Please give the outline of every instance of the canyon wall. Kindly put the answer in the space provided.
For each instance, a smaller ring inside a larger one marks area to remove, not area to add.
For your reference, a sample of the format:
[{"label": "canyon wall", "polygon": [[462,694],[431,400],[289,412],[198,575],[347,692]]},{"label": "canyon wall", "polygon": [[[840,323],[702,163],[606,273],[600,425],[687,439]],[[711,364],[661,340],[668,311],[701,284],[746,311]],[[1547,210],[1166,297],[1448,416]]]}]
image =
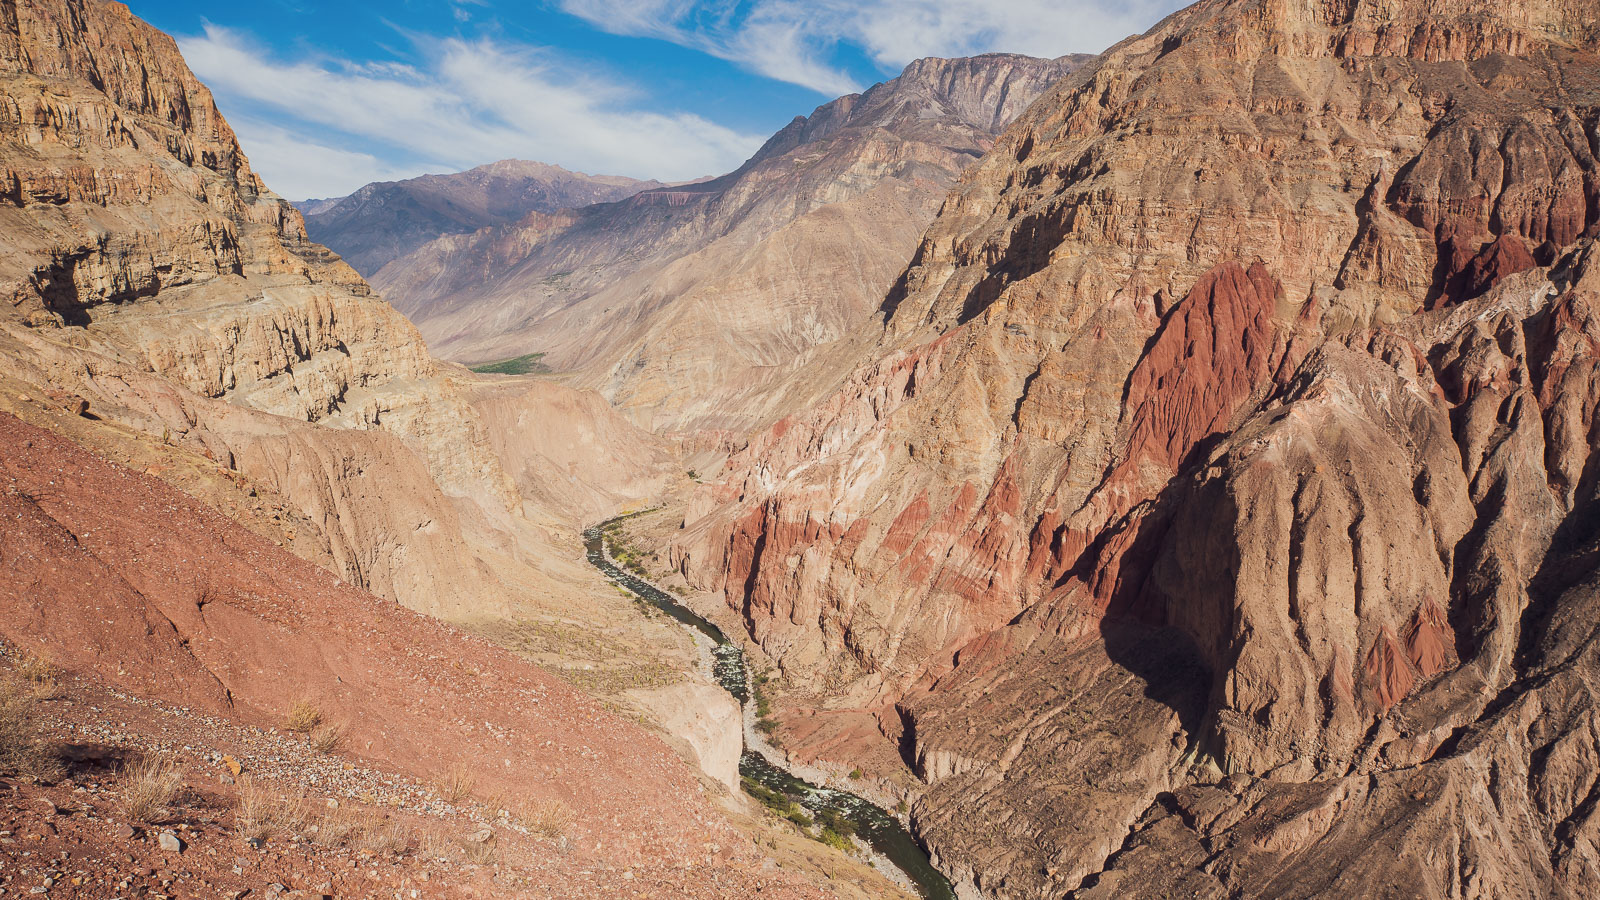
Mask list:
[{"label": "canyon wall", "polygon": [[751,438],[691,506],[672,558],[692,584],[721,594],[792,685],[790,703],[860,712],[926,784],[912,820],[973,897],[1170,896],[1178,885],[1204,896],[1378,895],[1402,882],[1420,896],[1582,896],[1597,889],[1587,755],[1594,750],[1588,633],[1572,629],[1593,597],[1600,351],[1593,238],[1600,223],[1600,59],[1594,54],[1600,6],[1592,2],[1292,3],[1279,0],[1204,0],[1047,90],[961,180],[864,335],[839,389]]},{"label": "canyon wall", "polygon": [[624,200],[551,215],[533,214],[519,224],[443,238],[384,267],[373,284],[418,323],[434,351],[452,359],[480,362],[543,351],[545,365],[572,374],[573,384],[596,389],[637,423],[656,431],[705,431],[711,444],[737,436],[832,387],[841,373],[839,343],[876,310],[950,186],[993,143],[996,133],[1045,88],[1084,63],[1086,56],[1048,60],[999,54],[965,59],[922,59],[888,82],[824,105],[778,132],[738,171],[707,181],[642,192]]},{"label": "canyon wall", "polygon": [[[577,558],[575,528],[658,489],[666,459],[663,446],[617,419],[602,402],[560,387],[480,378],[430,358],[417,331],[337,257],[307,238],[300,214],[261,185],[207,91],[185,67],[174,43],[114,3],[5,3],[0,26],[0,150],[4,167],[0,267],[0,364],[6,375],[145,435],[194,450],[285,495],[316,532],[295,539],[349,581],[415,608],[457,619],[502,611],[517,596],[555,596],[589,575]],[[593,444],[602,437],[636,448],[605,469],[593,465]],[[503,454],[526,445],[540,448],[538,463],[520,457],[513,472]],[[560,437],[545,424],[560,416]]]}]

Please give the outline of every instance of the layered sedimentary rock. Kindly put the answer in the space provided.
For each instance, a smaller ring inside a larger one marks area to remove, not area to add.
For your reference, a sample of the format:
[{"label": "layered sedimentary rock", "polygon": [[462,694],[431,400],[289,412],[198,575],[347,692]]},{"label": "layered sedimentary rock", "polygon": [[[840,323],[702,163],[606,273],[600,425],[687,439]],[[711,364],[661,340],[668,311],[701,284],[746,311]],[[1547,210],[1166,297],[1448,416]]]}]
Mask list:
[{"label": "layered sedimentary rock", "polygon": [[520,160],[504,160],[464,172],[369,184],[347,197],[301,202],[309,237],[335,251],[362,275],[370,277],[389,263],[442,236],[470,234],[484,228],[514,224],[533,212],[551,214],[560,210],[619,200],[647,189],[663,187],[662,183],[615,176],[593,176],[542,163]]},{"label": "layered sedimentary rock", "polygon": [[[185,67],[172,40],[139,22],[121,4],[64,2],[6,5],[0,25],[0,155],[6,186],[0,208],[0,294],[0,365],[9,376],[85,404],[93,414],[195,450],[287,496],[319,533],[299,536],[351,582],[423,610],[463,619],[485,614],[529,594],[557,595],[588,573],[556,539],[560,531],[655,490],[664,456],[645,434],[618,435],[625,426],[602,403],[550,385],[496,385],[430,358],[417,331],[331,252],[307,239],[299,212],[261,185],[207,91]],[[608,470],[592,465],[593,443],[603,433],[640,448]],[[542,451],[513,470],[501,455],[524,446]],[[528,427],[560,416],[564,432]]]},{"label": "layered sedimentary rock", "polygon": [[829,361],[837,343],[870,315],[903,267],[945,193],[963,170],[992,145],[996,133],[1045,88],[1083,63],[1086,57],[1040,60],[1008,54],[967,59],[918,61],[889,82],[826,104],[780,131],[740,170],[709,181],[642,192],[622,201],[549,215],[536,212],[517,225],[444,238],[390,264],[373,277],[375,287],[418,324],[436,353],[470,363],[543,351],[547,366],[577,373],[576,384],[595,388],[639,423],[653,428],[745,431],[827,388],[840,373]]},{"label": "layered sedimentary rock", "polygon": [[691,507],[673,557],[693,584],[721,593],[794,683],[828,685],[811,703],[866,711],[927,786],[912,818],[947,869],[976,897],[1333,895],[1582,896],[1597,890],[1592,797],[1593,661],[1581,621],[1593,596],[1600,342],[1594,237],[1600,225],[1600,5],[1591,2],[1301,5],[1270,0],[1207,0],[1120,45],[1037,100],[947,199],[836,392],[753,437]]}]

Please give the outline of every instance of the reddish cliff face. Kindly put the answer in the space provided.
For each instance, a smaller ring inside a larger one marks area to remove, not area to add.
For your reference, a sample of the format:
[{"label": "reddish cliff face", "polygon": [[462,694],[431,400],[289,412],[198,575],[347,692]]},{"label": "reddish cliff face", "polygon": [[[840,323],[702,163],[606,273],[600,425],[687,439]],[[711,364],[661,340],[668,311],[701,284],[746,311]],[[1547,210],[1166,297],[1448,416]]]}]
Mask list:
[{"label": "reddish cliff face", "polygon": [[[1224,0],[1195,4],[1045,94],[968,174],[927,233],[852,374],[835,394],[750,440],[687,519],[673,557],[693,583],[720,592],[794,681],[844,685],[816,703],[867,709],[928,787],[912,816],[949,871],[993,897],[1100,896],[1379,894],[1400,882],[1423,895],[1580,895],[1600,888],[1584,802],[1594,778],[1573,761],[1594,750],[1588,638],[1561,629],[1590,602],[1598,448],[1595,229],[1600,226],[1600,59],[1594,52],[1600,9],[1594,2],[1322,4]],[[1401,862],[1372,860],[1379,847],[1402,847]],[[1162,871],[1176,860],[1194,862],[1192,876]]]}]

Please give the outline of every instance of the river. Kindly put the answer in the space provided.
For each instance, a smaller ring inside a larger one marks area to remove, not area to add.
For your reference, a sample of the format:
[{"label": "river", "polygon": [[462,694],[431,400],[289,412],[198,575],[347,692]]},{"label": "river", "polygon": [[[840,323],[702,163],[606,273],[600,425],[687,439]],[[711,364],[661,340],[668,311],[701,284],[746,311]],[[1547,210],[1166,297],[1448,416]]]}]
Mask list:
[{"label": "river", "polygon": [[[812,813],[833,813],[853,823],[857,835],[879,854],[899,869],[922,897],[931,900],[957,900],[950,882],[933,866],[924,851],[894,816],[867,800],[849,792],[813,785],[785,770],[746,742],[739,766],[741,775],[771,790],[785,794]],[[715,644],[713,672],[719,683],[743,705],[750,699],[749,678],[742,648],[728,639],[717,626],[678,603],[675,597],[616,565],[605,553],[603,531],[620,516],[584,531],[587,560],[614,582],[661,610],[682,625],[708,637]]]}]

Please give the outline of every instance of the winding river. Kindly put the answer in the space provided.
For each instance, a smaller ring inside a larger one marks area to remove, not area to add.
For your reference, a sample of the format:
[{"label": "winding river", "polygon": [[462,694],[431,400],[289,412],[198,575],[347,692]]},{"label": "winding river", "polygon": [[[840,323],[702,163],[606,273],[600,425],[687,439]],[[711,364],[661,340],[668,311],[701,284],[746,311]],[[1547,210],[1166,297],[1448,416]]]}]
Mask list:
[{"label": "winding river", "polygon": [[[828,810],[854,823],[857,833],[871,848],[899,869],[922,897],[931,900],[956,900],[951,883],[930,863],[929,858],[898,820],[881,808],[854,794],[808,783],[773,762],[746,742],[739,766],[740,774],[772,790],[785,794],[814,814]],[[679,604],[673,596],[618,566],[605,554],[603,529],[626,516],[595,525],[584,532],[587,560],[614,582],[661,610],[682,625],[708,637],[715,644],[713,672],[718,682],[743,705],[749,700],[749,682],[742,648],[728,639],[718,627]]]}]

